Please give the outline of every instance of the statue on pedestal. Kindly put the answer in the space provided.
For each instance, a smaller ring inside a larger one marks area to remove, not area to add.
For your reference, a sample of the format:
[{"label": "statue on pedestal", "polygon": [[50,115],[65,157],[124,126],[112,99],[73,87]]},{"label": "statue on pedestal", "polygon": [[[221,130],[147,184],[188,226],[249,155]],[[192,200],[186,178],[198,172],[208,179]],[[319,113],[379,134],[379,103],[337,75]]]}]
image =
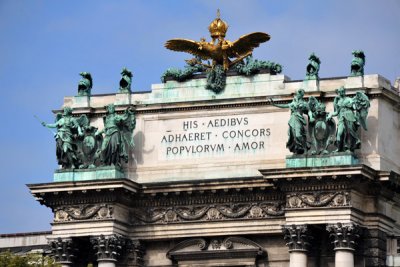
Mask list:
[{"label": "statue on pedestal", "polygon": [[81,72],[80,74],[82,77],[78,85],[78,96],[90,96],[91,94],[91,90],[93,85],[93,81],[90,73],[88,72]]},{"label": "statue on pedestal", "polygon": [[309,63],[306,68],[306,80],[318,80],[319,78],[319,71],[321,62],[319,58],[313,53],[309,56]]},{"label": "statue on pedestal", "polygon": [[354,50],[352,53],[354,57],[353,58],[351,64],[351,76],[363,76],[364,74],[365,56],[364,52],[361,50]]},{"label": "statue on pedestal", "polygon": [[82,130],[78,122],[78,120],[72,117],[72,109],[69,107],[65,107],[63,113],[64,114],[58,113],[56,117],[56,122],[53,124],[47,124],[42,121],[42,125],[48,128],[57,128],[57,133],[55,134],[56,144],[56,153],[58,164],[62,166],[62,168],[76,168],[79,166],[78,149],[77,144],[78,136],[83,136]]},{"label": "statue on pedestal", "polygon": [[128,148],[133,148],[134,144],[132,134],[136,124],[135,116],[133,110],[129,108],[126,110],[124,115],[117,115],[115,111],[115,106],[112,104],[106,106],[107,115],[103,118],[104,125],[104,129],[96,133],[96,135],[105,134],[103,142],[101,151],[102,157],[102,165],[112,165],[120,167],[122,166],[122,161],[127,163],[129,158],[128,153]]},{"label": "statue on pedestal", "polygon": [[270,99],[271,104],[277,107],[282,108],[289,108],[291,112],[290,118],[288,123],[289,127],[288,134],[288,140],[286,146],[292,153],[297,154],[303,154],[307,152],[310,147],[307,139],[306,131],[305,127],[307,123],[305,117],[304,119],[303,114],[307,114],[312,120],[312,114],[308,108],[308,104],[303,98],[305,93],[303,89],[299,89],[291,103],[287,104],[278,104],[274,103],[272,99]]},{"label": "statue on pedestal", "polygon": [[127,69],[128,68],[123,68],[121,72],[122,77],[121,78],[120,82],[119,93],[131,93],[131,89],[132,77],[133,77],[132,72]]},{"label": "statue on pedestal", "polygon": [[355,149],[359,149],[361,145],[361,141],[357,133],[357,131],[360,125],[367,131],[366,117],[367,119],[368,112],[370,105],[368,97],[363,92],[357,92],[353,98],[346,96],[346,92],[344,86],[336,90],[338,94],[334,100],[334,112],[328,115],[328,119],[337,116],[338,118],[336,137],[336,144],[337,148],[335,152],[354,152]]}]

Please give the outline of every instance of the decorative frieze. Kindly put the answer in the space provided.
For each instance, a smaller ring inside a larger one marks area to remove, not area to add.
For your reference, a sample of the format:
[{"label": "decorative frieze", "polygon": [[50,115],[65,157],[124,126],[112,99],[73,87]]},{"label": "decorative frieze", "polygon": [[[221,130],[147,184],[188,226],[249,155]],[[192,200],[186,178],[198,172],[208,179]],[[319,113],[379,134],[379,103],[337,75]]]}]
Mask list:
[{"label": "decorative frieze", "polygon": [[52,254],[54,258],[57,263],[68,264],[72,264],[76,256],[76,249],[71,238],[56,238],[58,239],[53,239],[49,240],[49,244],[51,248]]},{"label": "decorative frieze", "polygon": [[136,208],[133,211],[132,219],[134,224],[147,223],[169,223],[189,221],[217,221],[233,219],[245,219],[264,218],[276,216],[282,216],[284,213],[284,202],[277,202],[247,203],[242,203],[222,205],[183,206],[179,207],[165,207],[141,209]]},{"label": "decorative frieze", "polygon": [[333,242],[335,250],[342,249],[354,250],[356,245],[356,241],[360,236],[360,228],[356,225],[352,223],[347,224],[343,224],[339,222],[339,223],[335,224],[327,225],[327,230],[330,234],[330,236],[333,240]]},{"label": "decorative frieze", "polygon": [[318,192],[308,193],[304,192],[298,193],[291,193],[287,195],[286,208],[289,209],[293,208],[324,207],[342,207],[350,205],[350,197],[349,193],[341,191],[342,192]]},{"label": "decorative frieze", "polygon": [[113,218],[113,206],[106,204],[97,204],[93,205],[85,204],[84,205],[68,206],[64,206],[56,208],[54,212],[54,222],[61,222],[81,220],[93,220],[108,219]]},{"label": "decorative frieze", "polygon": [[282,230],[284,235],[284,240],[285,240],[290,252],[293,251],[307,251],[310,245],[311,236],[310,236],[307,225],[291,225],[289,226],[283,226]]},{"label": "decorative frieze", "polygon": [[113,234],[115,235],[106,236],[102,235],[97,237],[91,237],[90,241],[93,245],[94,250],[96,251],[97,259],[99,261],[105,260],[110,261],[117,261],[117,260],[121,254],[122,248],[126,243],[126,239],[119,235]]}]

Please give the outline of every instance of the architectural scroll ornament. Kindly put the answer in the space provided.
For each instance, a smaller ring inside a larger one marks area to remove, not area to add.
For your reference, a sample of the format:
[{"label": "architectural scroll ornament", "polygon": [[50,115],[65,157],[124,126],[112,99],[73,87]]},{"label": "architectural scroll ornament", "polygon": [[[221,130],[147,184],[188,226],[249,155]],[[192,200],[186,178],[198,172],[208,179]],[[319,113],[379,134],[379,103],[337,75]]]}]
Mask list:
[{"label": "architectural scroll ornament", "polygon": [[293,225],[289,226],[283,226],[282,230],[284,235],[284,238],[286,242],[286,245],[289,247],[289,251],[307,251],[310,244],[309,242],[311,238],[311,237],[308,232],[307,225]]},{"label": "architectural scroll ornament", "polygon": [[188,252],[214,251],[223,250],[223,251],[230,250],[237,250],[235,251],[246,250],[248,251],[253,250],[259,257],[265,253],[262,247],[258,244],[253,241],[243,237],[231,236],[232,237],[220,238],[207,239],[201,238],[195,238],[182,241],[169,251],[166,255],[170,258],[174,258],[172,257],[180,252],[183,252],[189,254]]},{"label": "architectural scroll ornament", "polygon": [[76,250],[73,244],[73,243],[72,239],[68,238],[56,238],[58,239],[49,240],[49,244],[51,248],[52,254],[52,255],[57,263],[59,263],[72,264],[75,258],[75,254]]},{"label": "architectural scroll ornament", "polygon": [[346,192],[317,192],[315,193],[293,193],[287,195],[286,208],[297,208],[318,207],[335,207],[350,206],[350,195]]},{"label": "architectural scroll ornament", "polygon": [[338,224],[327,225],[327,230],[330,232],[330,236],[333,240],[332,244],[333,243],[336,250],[339,249],[345,249],[354,250],[356,245],[356,241],[360,236],[360,228],[356,225],[351,223],[349,224],[336,223]]},{"label": "architectural scroll ornament", "polygon": [[284,209],[283,211],[284,204],[281,202],[276,203],[268,202],[263,202],[261,203],[245,203],[226,205],[189,206],[157,208],[151,208],[146,210],[136,209],[133,212],[134,220],[138,223],[142,222],[149,223],[169,223],[187,221],[213,221],[243,218],[247,219],[254,218],[265,218],[271,216],[280,216],[284,214]]},{"label": "architectural scroll ornament", "polygon": [[126,239],[119,235],[114,234],[114,235],[107,236],[91,237],[91,242],[93,245],[95,252],[96,250],[97,259],[98,261],[105,260],[117,260],[121,254],[122,248],[125,244],[126,243]]},{"label": "architectural scroll ornament", "polygon": [[56,209],[54,213],[55,215],[54,222],[61,222],[79,220],[96,220],[113,218],[113,207],[109,205],[105,204],[99,204],[97,205],[88,205],[68,206],[64,206]]}]

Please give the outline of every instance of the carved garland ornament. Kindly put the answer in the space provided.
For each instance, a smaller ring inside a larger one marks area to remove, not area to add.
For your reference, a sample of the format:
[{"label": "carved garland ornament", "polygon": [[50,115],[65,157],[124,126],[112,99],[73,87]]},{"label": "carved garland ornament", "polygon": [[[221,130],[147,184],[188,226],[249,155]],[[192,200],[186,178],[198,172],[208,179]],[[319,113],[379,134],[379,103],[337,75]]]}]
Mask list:
[{"label": "carved garland ornament", "polygon": [[286,208],[295,208],[318,207],[335,207],[350,206],[350,195],[346,192],[332,192],[326,193],[318,192],[316,193],[293,193],[287,195]]},{"label": "carved garland ornament", "polygon": [[68,206],[64,206],[56,209],[54,213],[54,222],[62,222],[78,220],[87,220],[92,219],[90,220],[108,219],[113,217],[113,207],[109,205],[105,204],[99,205],[88,205]]},{"label": "carved garland ornament", "polygon": [[261,202],[263,203],[248,203],[242,204],[220,205],[194,206],[156,208],[152,208],[145,210],[135,209],[133,212],[134,221],[149,223],[169,223],[187,221],[194,221],[198,220],[205,221],[214,221],[241,218],[265,218],[271,216],[280,216],[284,214],[284,203]]}]

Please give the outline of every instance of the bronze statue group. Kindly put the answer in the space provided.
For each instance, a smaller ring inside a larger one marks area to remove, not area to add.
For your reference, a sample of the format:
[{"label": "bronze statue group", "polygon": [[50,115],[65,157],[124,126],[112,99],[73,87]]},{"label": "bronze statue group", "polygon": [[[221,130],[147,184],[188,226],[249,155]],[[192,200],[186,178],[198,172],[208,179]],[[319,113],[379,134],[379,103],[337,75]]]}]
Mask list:
[{"label": "bronze statue group", "polygon": [[129,150],[134,146],[132,134],[136,123],[135,114],[131,108],[126,109],[123,115],[116,114],[114,104],[106,105],[106,115],[103,117],[104,129],[99,131],[96,127],[90,125],[88,117],[84,114],[78,118],[72,117],[72,109],[69,107],[65,107],[62,113],[57,113],[55,124],[47,124],[42,121],[42,125],[48,128],[57,128],[57,133],[55,134],[56,144],[56,154],[58,163],[63,169],[88,168],[92,168],[102,166],[114,166],[121,167],[123,162],[128,162],[129,156]]},{"label": "bronze statue group", "polygon": [[[271,105],[281,108],[289,108],[291,113],[288,125],[289,125],[287,147],[292,153],[300,155],[303,154],[325,154],[341,152],[347,152],[351,153],[360,148],[361,142],[358,132],[360,125],[367,131],[367,125],[366,120],[370,104],[368,97],[363,92],[357,92],[353,98],[346,95],[345,87],[342,87],[336,90],[338,95],[334,100],[334,112],[328,113],[325,110],[325,105],[319,102],[315,97],[311,96],[307,102],[304,98],[304,89],[299,89],[296,93],[294,99],[289,104],[277,104],[270,98]],[[337,117],[337,126],[333,118],[333,117]],[[305,115],[309,118],[307,122]]]}]

